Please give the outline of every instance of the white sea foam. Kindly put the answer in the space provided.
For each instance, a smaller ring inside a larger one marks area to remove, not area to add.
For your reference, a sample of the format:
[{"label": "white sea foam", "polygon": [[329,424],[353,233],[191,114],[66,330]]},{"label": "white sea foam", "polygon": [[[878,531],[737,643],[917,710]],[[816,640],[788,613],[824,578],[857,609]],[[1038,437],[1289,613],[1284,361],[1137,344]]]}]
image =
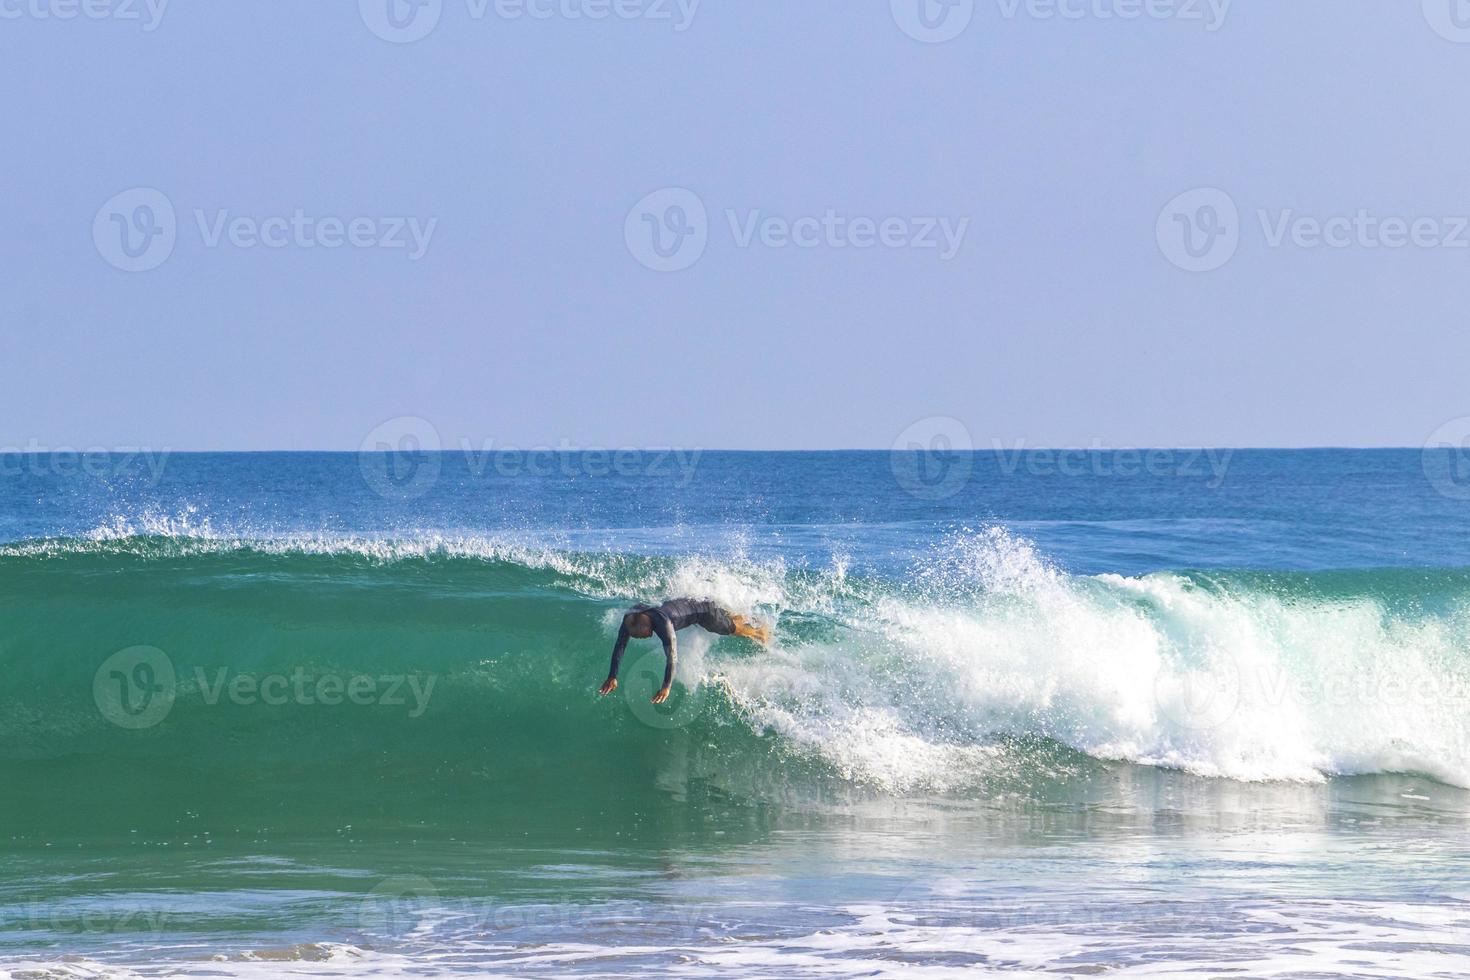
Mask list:
[{"label": "white sea foam", "polygon": [[1072,577],[1050,567],[1027,543],[996,529],[960,538],[916,574],[913,587],[850,612],[841,640],[777,646],[768,656],[724,665],[721,669],[752,723],[825,756],[841,771],[899,791],[954,789],[971,781],[996,759],[996,736],[1044,736],[1091,755],[1244,780],[1320,780],[1334,774],[1411,771],[1470,786],[1470,632],[1464,615],[1398,618],[1373,596],[1328,600],[1249,590],[1206,589],[1181,575]]},{"label": "white sea foam", "polygon": [[1050,903],[977,902],[931,894],[904,901],[855,905],[840,910],[847,923],[800,934],[688,940],[670,946],[651,938],[608,945],[573,935],[523,944],[490,937],[481,930],[417,935],[410,950],[368,949],[344,943],[317,943],[258,952],[206,955],[202,945],[183,959],[176,948],[155,961],[120,964],[79,957],[0,961],[3,980],[138,980],[145,977],[208,977],[271,980],[278,977],[655,976],[698,978],[758,976],[889,976],[946,978],[985,975],[1053,977],[1097,974],[1121,977],[1237,975],[1261,976],[1464,977],[1466,909],[1463,905],[1330,899],[1222,898],[1100,902],[1087,894],[1055,895]]}]

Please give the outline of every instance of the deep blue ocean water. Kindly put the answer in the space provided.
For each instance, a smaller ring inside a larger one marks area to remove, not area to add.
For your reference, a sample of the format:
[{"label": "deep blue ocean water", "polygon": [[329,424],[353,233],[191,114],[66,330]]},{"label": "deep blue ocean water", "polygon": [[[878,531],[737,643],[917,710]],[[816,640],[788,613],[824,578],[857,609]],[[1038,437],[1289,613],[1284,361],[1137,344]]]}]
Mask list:
[{"label": "deep blue ocean water", "polygon": [[149,520],[243,537],[300,534],[532,533],[571,543],[674,553],[716,550],[738,535],[752,552],[820,562],[838,550],[875,569],[894,572],[952,528],[1000,524],[1020,530],[1062,567],[1085,574],[1197,568],[1336,569],[1391,567],[1470,567],[1470,455],[1449,448],[1425,450],[1026,450],[971,453],[889,452],[758,453],[687,450],[580,453],[549,450],[470,453],[140,453],[0,455],[0,541],[81,535],[116,526],[147,530]]}]

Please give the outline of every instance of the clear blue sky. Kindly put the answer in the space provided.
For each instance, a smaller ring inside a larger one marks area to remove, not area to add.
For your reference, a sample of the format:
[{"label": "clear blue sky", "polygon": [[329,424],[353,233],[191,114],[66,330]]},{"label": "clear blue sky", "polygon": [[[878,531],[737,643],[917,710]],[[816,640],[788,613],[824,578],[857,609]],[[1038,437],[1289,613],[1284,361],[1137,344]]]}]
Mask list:
[{"label": "clear blue sky", "polygon": [[[0,0],[6,191],[0,201],[0,445],[352,450],[384,418],[428,418],[450,444],[678,445],[717,448],[885,448],[917,418],[959,418],[977,445],[1419,445],[1447,420],[1470,414],[1470,247],[1274,246],[1257,213],[1435,220],[1444,239],[1470,210],[1469,45],[1418,3],[1239,2],[1224,15],[1119,18],[1131,0],[1066,0],[1079,17],[1044,17],[1045,7],[977,0],[964,31],[939,44],[905,34],[905,0],[753,2],[630,0],[600,20],[597,0],[544,0],[549,18],[468,0],[443,0],[431,32],[410,44],[385,40],[370,30],[374,0],[169,4],[156,24],[145,0],[111,16],[61,19],[71,0]],[[289,234],[283,249],[208,242],[223,213],[259,222],[300,212],[307,218],[369,219],[364,241],[389,233],[392,217],[435,223],[426,249],[301,247]],[[801,247],[740,238],[752,217],[820,218],[830,210],[845,220],[901,218],[899,240],[933,217],[967,222],[957,251],[827,242]],[[1239,210],[1237,251],[1213,272],[1185,272],[1161,248],[1161,209],[1181,192],[1219,187]],[[135,186],[160,190],[176,211],[174,250],[150,272],[121,272],[93,237],[103,203]],[[650,270],[628,244],[643,225],[634,203],[663,187],[686,187],[706,210],[702,254],[679,271]]]}]

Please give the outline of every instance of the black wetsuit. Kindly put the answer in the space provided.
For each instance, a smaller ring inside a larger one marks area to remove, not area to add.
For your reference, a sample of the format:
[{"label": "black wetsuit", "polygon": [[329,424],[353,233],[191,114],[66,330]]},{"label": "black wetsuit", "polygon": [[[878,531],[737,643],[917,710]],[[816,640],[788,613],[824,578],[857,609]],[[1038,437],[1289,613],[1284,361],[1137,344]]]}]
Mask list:
[{"label": "black wetsuit", "polygon": [[[709,601],[682,598],[670,600],[657,607],[638,605],[630,611],[648,614],[651,621],[653,633],[662,641],[666,657],[666,668],[662,687],[671,686],[676,664],[676,631],[692,625],[698,625],[711,632],[721,635],[734,635],[735,627],[729,612],[717,604]],[[608,679],[616,680],[623,655],[629,639],[626,621],[620,629],[612,655]]]}]

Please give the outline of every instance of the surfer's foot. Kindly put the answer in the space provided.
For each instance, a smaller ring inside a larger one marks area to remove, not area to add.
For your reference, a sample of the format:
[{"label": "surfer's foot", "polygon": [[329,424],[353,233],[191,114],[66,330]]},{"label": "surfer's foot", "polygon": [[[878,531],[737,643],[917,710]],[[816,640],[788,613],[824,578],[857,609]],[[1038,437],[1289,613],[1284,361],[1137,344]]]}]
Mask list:
[{"label": "surfer's foot", "polygon": [[602,686],[599,691],[599,695],[607,695],[617,688],[617,679],[608,679]]},{"label": "surfer's foot", "polygon": [[753,639],[764,646],[768,644],[769,632],[766,628],[748,622],[741,617],[731,617],[735,627],[735,635]]},{"label": "surfer's foot", "polygon": [[652,703],[657,704],[663,703],[668,697],[670,693],[670,687],[663,687],[652,697]]}]

